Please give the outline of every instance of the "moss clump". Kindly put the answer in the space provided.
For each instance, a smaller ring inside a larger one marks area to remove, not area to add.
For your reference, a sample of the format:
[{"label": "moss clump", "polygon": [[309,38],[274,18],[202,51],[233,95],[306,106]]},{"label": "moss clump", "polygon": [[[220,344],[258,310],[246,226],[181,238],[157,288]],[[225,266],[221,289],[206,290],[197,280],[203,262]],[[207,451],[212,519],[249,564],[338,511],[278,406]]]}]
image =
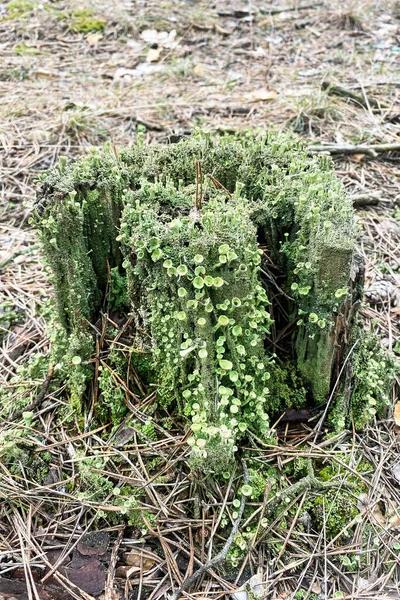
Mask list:
[{"label": "moss clump", "polygon": [[[30,429],[30,426],[16,426],[0,433],[0,461],[8,470],[14,476],[23,480],[33,481],[39,484],[44,484],[49,471],[49,464],[51,460],[51,455],[46,452],[37,453],[37,449],[39,442],[34,431]],[[24,413],[27,423],[29,423],[32,414]]]},{"label": "moss clump", "polygon": [[[67,336],[75,384],[74,403],[90,375],[88,361],[92,344],[89,323],[95,322],[102,307],[131,309],[135,326],[130,333],[134,368],[146,374],[146,385],[157,384],[157,404],[174,408],[190,423],[193,467],[226,470],[241,437],[250,433],[268,440],[274,437],[269,430],[269,414],[289,404],[299,406],[307,401],[321,402],[326,400],[346,348],[345,337],[335,339],[336,330],[352,307],[355,233],[352,205],[326,158],[309,157],[301,142],[268,131],[264,138],[225,136],[220,138],[201,133],[174,145],[145,147],[140,143],[116,155],[109,146],[70,166],[63,162],[45,178],[34,213],[47,260],[52,269],[60,322]],[[276,358],[271,333],[272,321],[275,332],[287,331],[285,352]],[[115,420],[120,413],[115,406],[123,399],[115,395],[105,374],[101,385],[111,394],[109,407]],[[279,304],[275,301],[278,287],[268,270],[271,263],[279,274]]]},{"label": "moss clump", "polygon": [[99,401],[94,408],[97,418],[102,422],[110,421],[115,424],[119,424],[123,419],[126,413],[126,406],[124,400],[124,391],[120,384],[120,381],[125,381],[127,372],[127,358],[121,353],[112,348],[109,354],[107,366],[98,366],[99,372],[98,383],[100,392]]},{"label": "moss clump", "polygon": [[379,339],[373,333],[365,334],[360,328],[356,328],[352,340],[349,358],[350,365],[344,382],[336,398],[335,404],[331,412],[330,419],[335,428],[340,430],[346,427],[354,427],[358,430],[362,429],[377,415],[383,415],[391,405],[391,394],[395,376],[400,370],[399,365],[395,358],[381,347]]},{"label": "moss clump", "polygon": [[294,363],[287,362],[285,366],[282,360],[273,356],[273,366],[270,371],[271,375],[268,385],[270,391],[269,404],[269,411],[274,412],[292,407],[301,408],[307,404],[309,394],[306,388],[304,381],[298,372]]},{"label": "moss clump", "polygon": [[4,69],[0,74],[0,81],[20,81],[24,80],[29,79],[31,73],[31,69],[21,66],[21,67],[10,69]]},{"label": "moss clump", "polygon": [[[357,506],[357,501],[351,491],[343,490],[339,491],[334,489],[325,491],[323,495],[318,495],[309,502],[307,507],[315,526],[318,531],[324,530],[328,539],[332,539],[340,534],[347,536],[350,534],[348,528],[353,520],[359,513]],[[354,529],[354,523],[350,526]]]},{"label": "moss clump", "polygon": [[[105,519],[109,524],[120,523],[123,519],[127,524],[144,530],[155,521],[155,515],[148,510],[141,508],[145,495],[144,490],[127,485],[118,486],[114,484],[112,476],[115,469],[108,459],[100,456],[88,456],[83,453],[77,455],[77,464],[79,476],[75,491],[80,500],[107,505],[97,512],[97,519]],[[110,511],[106,511],[106,506],[112,507]]]},{"label": "moss clump", "polygon": [[103,19],[95,15],[92,10],[84,9],[72,11],[71,28],[75,31],[79,33],[87,33],[97,31],[103,31],[106,26],[106,21]]},{"label": "moss clump", "polygon": [[60,321],[68,334],[80,328],[85,320],[92,321],[96,316],[106,292],[108,277],[108,268],[112,268],[121,264],[122,259],[117,238],[122,205],[123,177],[124,173],[120,173],[117,160],[111,149],[107,148],[103,156],[93,152],[88,158],[69,167],[65,161],[60,161],[59,165],[46,179],[38,196],[36,218],[40,228],[40,234],[46,259],[52,269],[56,298]]},{"label": "moss clump", "polygon": [[6,15],[0,21],[11,21],[19,19],[24,19],[29,18],[32,12],[38,5],[36,2],[32,2],[28,0],[11,0],[6,6]]}]

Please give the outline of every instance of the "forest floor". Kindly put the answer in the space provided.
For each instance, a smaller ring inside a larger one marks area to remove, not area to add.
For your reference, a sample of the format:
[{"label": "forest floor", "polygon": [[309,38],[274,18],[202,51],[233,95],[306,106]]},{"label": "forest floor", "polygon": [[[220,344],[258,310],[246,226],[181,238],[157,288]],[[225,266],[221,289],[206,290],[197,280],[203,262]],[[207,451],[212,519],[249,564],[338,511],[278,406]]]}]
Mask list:
[{"label": "forest floor", "polygon": [[[335,171],[354,198],[360,229],[359,249],[366,263],[366,295],[362,310],[366,325],[381,335],[383,346],[400,355],[400,151],[364,148],[375,144],[400,144],[400,3],[392,0],[279,0],[167,1],[56,1],[14,0],[0,4],[0,385],[28,405],[42,389],[46,372],[32,380],[28,389],[15,386],[15,374],[34,354],[46,352],[50,344],[43,313],[52,293],[35,234],[28,221],[40,176],[63,156],[74,158],[109,141],[115,147],[132,144],[140,130],[149,142],[165,142],[190,132],[196,127],[227,132],[272,127],[301,135],[310,145],[330,144],[339,149],[334,158]],[[141,464],[137,473],[150,488],[148,506],[161,516],[145,533],[110,524],[91,548],[87,538],[101,506],[71,497],[56,484],[61,463],[73,463],[79,451],[100,448],[102,441],[91,428],[71,440],[62,423],[54,424],[52,408],[62,401],[53,393],[45,404],[32,407],[41,424],[40,433],[20,419],[2,416],[1,449],[15,429],[30,430],[30,439],[52,453],[54,479],[41,486],[14,476],[0,458],[0,598],[105,598],[164,598],[212,554],[219,506],[227,501],[216,493],[213,507],[201,502],[201,517],[188,519],[183,509],[189,483],[183,473],[170,488],[153,486]],[[263,582],[256,590],[268,599],[400,598],[400,517],[400,436],[390,410],[386,419],[366,429],[361,436],[352,432],[315,445],[312,451],[322,459],[335,454],[351,455],[355,447],[362,448],[373,470],[364,478],[367,491],[360,512],[372,531],[364,561],[355,561],[362,523],[352,541],[324,544],[324,533],[309,536],[307,552],[291,538],[296,523],[272,523],[270,533],[282,549],[272,561],[265,546],[250,547],[232,577],[212,570],[186,598],[228,598],[252,576]],[[304,432],[287,431],[274,451],[263,450],[266,459],[279,465],[304,455]],[[160,448],[171,457],[182,454],[181,441],[171,437],[160,442]],[[344,154],[340,147],[363,146]],[[53,514],[47,513],[46,500],[53,502]],[[252,598],[244,590],[234,598]],[[306,491],[294,499],[304,503]],[[61,566],[53,578],[51,565]]]}]

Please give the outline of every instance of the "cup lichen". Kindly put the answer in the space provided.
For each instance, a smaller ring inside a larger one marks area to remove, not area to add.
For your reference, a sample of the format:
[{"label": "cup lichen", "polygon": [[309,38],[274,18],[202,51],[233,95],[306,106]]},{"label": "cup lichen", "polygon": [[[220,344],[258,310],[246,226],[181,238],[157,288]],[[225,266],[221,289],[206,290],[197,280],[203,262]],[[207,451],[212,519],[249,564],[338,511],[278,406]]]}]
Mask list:
[{"label": "cup lichen", "polygon": [[[34,217],[53,276],[60,321],[69,339],[74,341],[74,354],[82,354],[82,364],[72,366],[80,390],[91,369],[87,366],[91,343],[88,323],[94,323],[103,307],[122,298],[125,311],[130,309],[135,326],[131,339],[133,347],[148,358],[149,385],[157,386],[157,404],[174,407],[190,423],[193,467],[199,460],[212,471],[220,467],[223,471],[237,448],[238,441],[249,433],[265,440],[273,439],[268,419],[292,398],[297,402],[325,402],[342,366],[358,298],[353,207],[340,181],[334,176],[328,157],[310,157],[300,141],[269,131],[262,139],[249,135],[220,137],[201,132],[176,144],[145,146],[142,142],[117,154],[108,146],[102,154],[97,151],[71,165],[62,163],[45,178],[36,205]],[[284,351],[275,341],[279,330],[287,331]],[[299,389],[295,395],[287,390],[296,381]]]}]

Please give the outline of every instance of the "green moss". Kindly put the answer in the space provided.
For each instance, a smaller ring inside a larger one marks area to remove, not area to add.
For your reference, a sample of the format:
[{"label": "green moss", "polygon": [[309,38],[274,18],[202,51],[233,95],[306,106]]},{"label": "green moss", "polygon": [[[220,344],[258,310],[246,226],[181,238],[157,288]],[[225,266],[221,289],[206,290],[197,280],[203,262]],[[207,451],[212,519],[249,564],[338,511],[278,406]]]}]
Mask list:
[{"label": "green moss", "polygon": [[19,19],[25,19],[29,18],[32,12],[38,5],[38,3],[27,0],[11,0],[6,6],[6,13],[4,17],[0,19],[0,21],[11,21]]},{"label": "green moss", "polygon": [[48,355],[39,352],[35,354],[32,354],[26,364],[18,366],[16,374],[10,380],[10,386],[0,386],[0,404],[3,415],[9,415],[18,410],[24,409],[31,401],[32,393],[36,393],[47,374],[49,362]]},{"label": "green moss", "polygon": [[[313,493],[305,503],[304,508],[310,514],[314,529],[319,532],[324,528],[325,534],[328,540],[332,539],[341,533],[344,538],[350,537],[358,522],[351,523],[359,514],[359,495],[366,493],[367,488],[362,479],[367,473],[371,473],[372,467],[366,460],[356,455],[350,457],[346,455],[337,455],[338,462],[330,459],[323,467],[318,467],[318,461],[314,462],[317,478],[326,483],[333,483],[337,480],[337,487],[325,489],[323,494]],[[344,465],[349,465],[350,471]]]},{"label": "green moss", "polygon": [[37,5],[37,3],[29,1],[30,0],[11,0],[7,5],[7,10],[13,12],[28,12],[34,9]]},{"label": "green moss", "polygon": [[15,426],[0,433],[0,458],[1,462],[15,478],[25,481],[34,482],[44,485],[49,471],[49,465],[52,456],[48,453],[39,453],[35,452],[39,442],[35,432],[26,427]]},{"label": "green moss", "polygon": [[126,381],[127,371],[127,359],[125,354],[112,347],[108,357],[107,366],[98,366],[99,372],[98,382],[100,393],[98,405],[94,407],[95,413],[100,422],[104,423],[110,420],[113,424],[118,425],[123,419],[127,411],[124,399],[125,393],[119,381]]},{"label": "green moss", "polygon": [[71,26],[76,32],[81,33],[87,33],[95,31],[103,31],[106,26],[106,21],[102,18],[98,17],[94,14],[92,10],[84,9],[80,10],[76,10],[72,11],[72,17]]},{"label": "green moss", "polygon": [[114,505],[120,507],[120,514],[125,522],[129,525],[141,530],[145,530],[155,522],[155,515],[148,510],[149,509],[142,508],[141,498],[143,497],[143,492],[136,490],[130,486],[126,485],[119,488],[114,488]]},{"label": "green moss", "polygon": [[400,367],[395,358],[380,346],[380,342],[375,334],[365,334],[360,328],[356,328],[352,342],[349,360],[351,367],[347,380],[343,383],[330,416],[330,421],[337,430],[354,427],[359,431],[376,416],[383,415],[391,405],[391,394],[396,373],[400,373]]},{"label": "green moss", "polygon": [[81,499],[86,499],[97,502],[104,502],[112,492],[113,488],[113,482],[107,477],[100,472],[106,469],[106,464],[105,459],[98,457],[88,457],[83,454],[77,456],[77,465],[80,481],[79,481],[82,491],[78,494]]},{"label": "green moss", "polygon": [[29,79],[31,73],[31,69],[25,67],[24,65],[20,67],[7,69],[2,70],[0,74],[0,81],[20,81],[24,80]]},{"label": "green moss", "polygon": [[[175,145],[146,147],[141,143],[115,154],[110,146],[68,166],[64,161],[46,177],[38,197],[34,218],[38,227],[46,258],[52,269],[60,322],[67,337],[71,387],[75,404],[92,373],[88,362],[94,345],[88,323],[96,322],[101,308],[132,310],[131,363],[148,389],[157,388],[157,404],[175,409],[191,428],[192,468],[227,471],[241,439],[252,433],[268,442],[274,438],[269,428],[269,415],[288,406],[325,401],[331,388],[332,367],[343,354],[331,338],[344,303],[351,302],[351,274],[355,241],[353,208],[327,158],[310,157],[301,142],[270,132],[258,140],[251,135],[218,137],[200,133]],[[109,375],[101,373],[102,393],[109,396],[103,408],[115,422],[124,414],[117,406],[124,401]],[[284,354],[277,358],[271,334],[272,312],[279,310],[273,327],[287,331]],[[276,309],[276,287],[265,274],[271,259],[278,272],[282,310]],[[200,195],[195,167],[202,165],[202,208],[196,210]],[[365,392],[359,383],[355,402]]]},{"label": "green moss", "polygon": [[[289,407],[301,408],[307,404],[307,390],[304,381],[298,374],[295,363],[286,363],[285,367],[280,359],[275,358],[275,363],[271,371],[271,377],[268,383],[270,393],[269,410],[276,412]],[[274,407],[274,400],[276,404]]]},{"label": "green moss", "polygon": [[117,524],[123,522],[141,529],[146,529],[148,524],[152,525],[156,516],[142,506],[145,494],[142,489],[135,488],[129,485],[115,486],[111,477],[106,474],[112,469],[107,458],[94,456],[85,456],[83,453],[77,456],[77,463],[79,478],[75,492],[81,501],[88,501],[112,506],[114,510],[108,511],[100,509],[97,513],[97,519],[104,519],[110,524]]},{"label": "green moss", "polygon": [[299,589],[295,594],[293,598],[293,600],[319,600],[319,595],[316,593],[311,592],[311,593],[307,590],[303,589]]},{"label": "green moss", "polygon": [[40,54],[40,51],[36,48],[28,45],[24,42],[20,42],[14,46],[13,49],[14,53],[18,55],[18,56],[29,55],[36,55]]},{"label": "green moss", "polygon": [[116,240],[121,211],[121,198],[123,183],[118,167],[116,158],[110,148],[106,147],[103,155],[94,152],[85,160],[77,162],[70,168],[63,160],[46,180],[38,197],[37,209],[33,221],[40,225],[40,235],[47,261],[51,267],[61,323],[69,334],[81,327],[82,319],[92,321],[99,309],[107,287],[108,279],[108,268],[112,269],[122,263],[119,245]]},{"label": "green moss", "polygon": [[115,311],[121,309],[129,309],[130,305],[130,300],[127,291],[127,281],[126,276],[118,267],[114,267],[110,272],[110,284],[109,288],[108,297],[109,307],[111,311]]},{"label": "green moss", "polygon": [[322,495],[317,495],[307,504],[307,508],[311,515],[317,531],[324,530],[328,539],[332,539],[341,533],[345,537],[350,536],[350,529],[354,529],[354,523],[350,526],[351,521],[360,513],[357,507],[357,500],[351,492],[334,490],[328,490]]}]

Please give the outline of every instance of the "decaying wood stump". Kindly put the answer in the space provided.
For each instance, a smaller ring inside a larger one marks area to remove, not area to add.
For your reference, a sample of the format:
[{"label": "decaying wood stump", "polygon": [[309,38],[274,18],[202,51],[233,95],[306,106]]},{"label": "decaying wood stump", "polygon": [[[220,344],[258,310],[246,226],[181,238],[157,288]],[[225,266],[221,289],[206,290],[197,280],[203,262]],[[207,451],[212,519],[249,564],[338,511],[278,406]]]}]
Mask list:
[{"label": "decaying wood stump", "polygon": [[[193,457],[208,457],[210,464],[222,463],[235,451],[237,441],[249,431],[271,440],[270,417],[290,405],[324,404],[335,384],[346,356],[355,339],[355,315],[364,276],[355,256],[355,230],[352,204],[332,170],[328,157],[310,157],[300,142],[270,132],[263,139],[200,134],[176,144],[149,147],[139,144],[116,154],[107,148],[70,165],[62,163],[46,177],[37,198],[35,217],[48,263],[52,269],[59,321],[68,339],[64,360],[70,367],[70,389],[76,401],[92,371],[87,363],[94,346],[92,328],[101,311],[119,308],[133,315],[135,327],[130,338],[138,371],[156,386],[158,404],[172,405],[191,422]],[[356,406],[351,417],[364,423],[366,407]],[[336,414],[343,427],[353,405],[347,401],[347,414]],[[351,373],[352,389],[357,390],[356,374]],[[142,370],[143,356],[149,358]]]}]

